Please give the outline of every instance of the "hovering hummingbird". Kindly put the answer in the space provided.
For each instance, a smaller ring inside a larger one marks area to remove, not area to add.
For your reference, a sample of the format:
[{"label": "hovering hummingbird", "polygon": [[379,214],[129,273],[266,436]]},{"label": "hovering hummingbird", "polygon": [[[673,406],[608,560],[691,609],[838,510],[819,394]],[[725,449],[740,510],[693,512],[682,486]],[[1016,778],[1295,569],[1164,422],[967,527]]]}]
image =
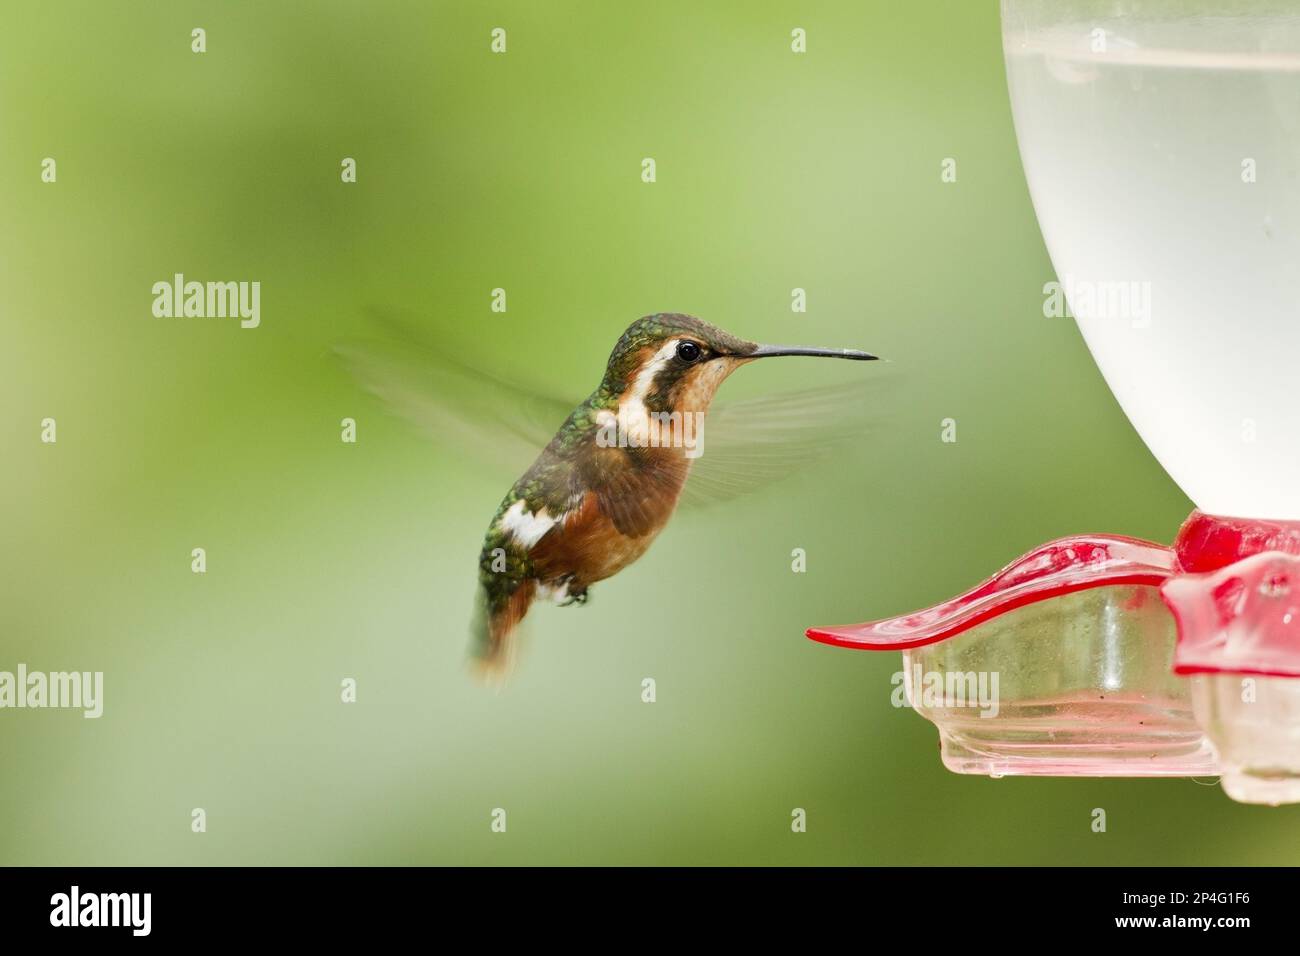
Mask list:
[{"label": "hovering hummingbird", "polygon": [[[516,629],[535,599],[548,597],[563,606],[585,603],[591,586],[618,573],[642,556],[677,508],[689,475],[704,486],[702,497],[724,498],[778,478],[814,457],[829,433],[844,438],[845,394],[832,386],[710,408],[717,388],[736,368],[760,358],[781,356],[811,356],[867,361],[878,357],[856,350],[763,345],[742,339],[690,315],[662,312],[633,321],[616,343],[598,387],[570,412],[533,463],[512,486],[489,523],[479,558],[477,611],[472,627],[471,654],[484,676],[503,677],[513,662]],[[344,347],[338,349],[370,389],[442,436],[454,428],[460,437],[483,437],[485,419],[496,419],[490,443],[501,446],[509,433],[525,443],[539,433],[532,423],[559,418],[556,401],[522,391],[440,355],[433,370],[412,361],[409,348],[390,360],[372,349]],[[450,400],[431,395],[435,381],[460,404],[498,405],[489,414],[452,410]],[[750,441],[735,441],[733,426],[713,437],[715,418],[734,426],[736,418],[749,419]]]}]

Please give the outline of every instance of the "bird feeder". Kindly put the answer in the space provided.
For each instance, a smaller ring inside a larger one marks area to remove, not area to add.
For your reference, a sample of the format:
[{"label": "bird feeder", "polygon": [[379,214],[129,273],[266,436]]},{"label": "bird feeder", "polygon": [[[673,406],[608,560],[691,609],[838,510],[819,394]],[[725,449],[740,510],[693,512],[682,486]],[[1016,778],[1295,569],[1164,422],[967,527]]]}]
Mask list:
[{"label": "bird feeder", "polygon": [[[1012,108],[1026,178],[1064,302],[1115,397],[1157,459],[1197,506],[1170,545],[1095,533],[1056,540],[1031,551],[969,591],[926,610],[862,624],[808,629],[811,639],[849,649],[902,652],[906,701],[939,728],[943,764],[960,774],[1076,776],[1220,776],[1225,792],[1240,802],[1275,804],[1300,802],[1300,403],[1294,388],[1294,362],[1300,351],[1300,193],[1295,145],[1300,133],[1300,24],[1288,0],[1002,0],[1003,43]],[[994,706],[980,691],[996,686]]]}]

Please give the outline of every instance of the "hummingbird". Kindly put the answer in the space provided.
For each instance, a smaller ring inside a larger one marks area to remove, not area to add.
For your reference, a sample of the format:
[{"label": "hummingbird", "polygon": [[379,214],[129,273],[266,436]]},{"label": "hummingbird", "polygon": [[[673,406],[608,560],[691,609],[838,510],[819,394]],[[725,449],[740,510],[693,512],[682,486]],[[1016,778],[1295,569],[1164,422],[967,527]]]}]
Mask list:
[{"label": "hummingbird", "polygon": [[763,345],[741,338],[688,314],[658,313],[635,320],[617,340],[597,388],[571,412],[535,460],[504,496],[488,527],[479,558],[477,613],[472,628],[471,655],[485,677],[500,677],[509,671],[514,657],[514,632],[535,600],[548,597],[562,606],[586,603],[591,586],[621,572],[644,554],[674,513],[695,460],[709,458],[704,425],[718,386],[740,366],[768,357],[803,356],[869,361],[878,357],[858,350]]}]

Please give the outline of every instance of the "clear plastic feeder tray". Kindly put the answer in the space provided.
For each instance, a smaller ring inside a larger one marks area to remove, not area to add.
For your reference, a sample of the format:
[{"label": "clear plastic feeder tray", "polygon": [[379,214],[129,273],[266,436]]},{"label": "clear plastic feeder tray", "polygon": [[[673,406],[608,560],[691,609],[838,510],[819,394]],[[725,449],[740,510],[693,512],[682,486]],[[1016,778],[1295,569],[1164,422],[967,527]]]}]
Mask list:
[{"label": "clear plastic feeder tray", "polygon": [[[1188,682],[1172,673],[1177,635],[1174,620],[1160,598],[1159,587],[1169,576],[1174,561],[1170,548],[1131,538],[1097,535],[1063,539],[1039,547],[975,588],[940,605],[905,616],[859,625],[809,629],[810,638],[838,646],[903,652],[909,703],[939,728],[944,765],[955,772],[994,775],[1133,776],[1213,775],[1217,771],[1213,752],[1193,714]],[[996,707],[971,706],[969,691],[960,697],[949,691],[982,687],[996,699]]]},{"label": "clear plastic feeder tray", "polygon": [[[952,772],[997,775],[1154,776],[1215,775],[1214,754],[1193,714],[1188,682],[1171,672],[1176,636],[1173,621],[1154,586],[1098,587],[1027,605],[942,641],[902,651],[910,704],[939,728],[943,764]],[[996,708],[971,706],[969,687],[978,687],[982,674],[985,689],[996,688]],[[947,692],[948,674],[968,690],[962,697]],[[943,675],[945,694],[938,691],[938,680],[924,675]]]}]

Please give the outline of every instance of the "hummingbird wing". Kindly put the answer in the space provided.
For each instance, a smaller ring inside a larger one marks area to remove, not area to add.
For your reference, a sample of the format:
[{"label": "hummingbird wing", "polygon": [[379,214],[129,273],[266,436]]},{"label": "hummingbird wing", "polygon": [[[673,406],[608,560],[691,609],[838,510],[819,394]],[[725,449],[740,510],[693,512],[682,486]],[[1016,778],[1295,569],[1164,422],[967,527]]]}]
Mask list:
[{"label": "hummingbird wing", "polygon": [[538,457],[578,402],[554,397],[459,361],[426,343],[414,327],[388,314],[372,315],[374,334],[365,339],[338,343],[332,350],[362,387],[428,436],[502,468],[503,473],[517,475]]},{"label": "hummingbird wing", "polygon": [[684,506],[705,506],[739,497],[781,480],[834,453],[846,453],[872,433],[878,423],[882,384],[877,374],[868,380],[771,394],[750,399],[714,402],[705,422],[701,454],[694,463],[680,502]]}]

